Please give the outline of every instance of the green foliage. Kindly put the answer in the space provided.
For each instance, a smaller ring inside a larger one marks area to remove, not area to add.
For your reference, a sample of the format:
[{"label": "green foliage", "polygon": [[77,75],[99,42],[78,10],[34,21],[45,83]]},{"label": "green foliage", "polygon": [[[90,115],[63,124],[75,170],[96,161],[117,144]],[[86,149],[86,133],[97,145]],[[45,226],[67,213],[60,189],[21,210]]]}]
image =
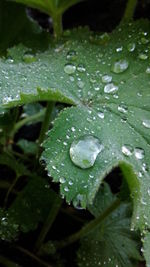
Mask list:
[{"label": "green foliage", "polygon": [[[86,266],[87,262],[91,267],[102,266],[106,266],[111,267],[115,266],[122,267],[129,266],[127,267],[137,266],[137,262],[133,260],[141,260],[141,257],[138,251],[137,243],[134,235],[130,230],[130,212],[131,212],[129,204],[123,203],[102,222],[88,234],[88,235],[81,239],[81,244],[80,248],[78,252],[78,267]],[[90,212],[96,217],[100,216],[111,204],[116,198],[111,192],[108,186],[105,183],[98,193],[92,206],[89,207]]]},{"label": "green foliage", "polygon": [[55,16],[59,13],[64,13],[68,8],[77,3],[83,1],[83,0],[50,0],[46,1],[40,0],[13,0],[16,2],[24,4],[37,9],[41,10],[43,12],[47,13],[48,15]]},{"label": "green foliage", "polygon": [[39,222],[43,222],[46,219],[54,198],[58,197],[56,193],[52,190],[49,188],[49,184],[45,180],[40,177],[36,176],[35,177],[33,176],[28,183],[17,197],[9,209],[9,213],[14,220],[19,226],[21,230],[21,231],[26,232],[33,230],[36,228]]},{"label": "green foliage", "polygon": [[[150,237],[149,233],[150,225],[150,97],[149,89],[150,67],[150,22],[146,20],[127,22],[133,15],[137,2],[133,0],[128,0],[125,14],[120,25],[111,33],[96,34],[90,31],[87,27],[70,30],[62,31],[62,15],[67,9],[82,0],[18,0],[9,2],[2,0],[0,4],[0,33],[1,37],[0,50],[0,172],[2,169],[2,179],[0,179],[0,237],[3,242],[14,241],[27,235],[37,236],[33,250],[28,245],[30,252],[18,246],[16,248],[37,261],[40,265],[50,266],[43,261],[44,255],[57,266],[65,266],[64,256],[61,249],[80,239],[80,246],[77,256],[77,263],[80,267],[85,266],[132,267],[137,265],[143,259],[140,253],[140,238],[136,230],[141,230],[143,245],[141,250],[147,262],[147,267],[150,265],[149,252]],[[39,27],[37,23],[27,16],[26,10],[19,3],[38,9],[52,17],[55,39]],[[113,169],[119,166],[121,172],[120,177],[124,179],[121,185],[121,189],[115,188],[118,194],[112,194],[109,185],[102,181]],[[76,224],[81,226],[80,230],[67,237],[69,224],[76,230]],[[60,183],[60,194],[71,206],[64,204],[57,193],[57,183]],[[7,265],[5,257],[1,256],[0,261]],[[66,222],[65,228],[61,229],[63,220]],[[89,213],[80,209],[87,209],[91,214],[89,220]],[[61,236],[65,236],[65,240],[60,240]],[[45,138],[47,128],[50,130]],[[34,137],[34,130],[37,126],[36,132]],[[55,227],[52,226],[56,219]],[[52,181],[56,183],[51,186]]]},{"label": "green foliage", "polygon": [[[32,43],[32,47],[39,48],[39,46],[42,50],[43,45],[47,46],[49,38],[47,33],[42,33],[42,29],[40,29],[36,22],[32,21],[28,19],[24,8],[14,3],[11,3],[5,0],[1,0],[0,3],[0,34],[1,38],[0,47],[0,55],[2,55],[6,53],[6,49],[14,45],[14,44],[23,43],[27,46],[30,46]],[[45,42],[44,42],[41,47],[41,39],[45,40]]]}]

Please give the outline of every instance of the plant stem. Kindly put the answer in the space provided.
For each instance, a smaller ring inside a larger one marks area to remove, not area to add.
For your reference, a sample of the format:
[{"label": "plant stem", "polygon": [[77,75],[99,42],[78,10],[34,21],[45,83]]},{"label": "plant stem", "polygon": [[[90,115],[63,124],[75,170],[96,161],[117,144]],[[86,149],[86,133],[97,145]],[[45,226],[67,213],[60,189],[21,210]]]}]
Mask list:
[{"label": "plant stem", "polygon": [[133,18],[135,9],[137,4],[137,0],[128,0],[127,3],[125,10],[124,15],[122,19],[122,22],[128,21],[132,19]]},{"label": "plant stem", "polygon": [[14,186],[15,186],[17,182],[20,177],[18,174],[10,186],[6,194],[6,196],[4,200],[4,206],[6,207],[8,200],[10,194],[14,188]]},{"label": "plant stem", "polygon": [[120,204],[120,200],[118,199],[114,201],[100,216],[95,219],[91,221],[82,228],[77,232],[73,234],[64,240],[58,243],[57,248],[60,249],[65,247],[75,242],[86,235],[102,222],[105,218],[117,208]]},{"label": "plant stem", "polygon": [[57,13],[59,14],[56,14],[52,16],[53,22],[54,35],[57,39],[61,36],[63,32],[62,19],[62,13]]},{"label": "plant stem", "polygon": [[[12,261],[7,258],[5,258],[5,257],[0,255],[0,264],[1,262],[2,266],[11,267],[16,267],[17,265],[16,263]],[[18,265],[18,266],[19,266],[20,265]]]},{"label": "plant stem", "polygon": [[18,130],[26,124],[30,122],[34,122],[35,120],[40,119],[44,116],[45,110],[43,109],[42,111],[38,112],[38,113],[28,117],[24,119],[22,119],[22,120],[15,124],[14,128],[11,133],[11,137],[13,138],[14,136],[18,131]]},{"label": "plant stem", "polygon": [[26,255],[30,257],[36,261],[41,265],[47,267],[53,267],[48,263],[47,263],[32,253],[24,248],[17,246],[16,245],[16,249],[17,249],[22,252]]},{"label": "plant stem", "polygon": [[47,106],[44,119],[42,125],[39,137],[39,143],[40,145],[43,141],[45,137],[45,133],[48,131],[50,123],[52,112],[52,111],[54,107],[54,102],[49,102],[48,101]]},{"label": "plant stem", "polygon": [[48,216],[38,237],[37,241],[35,245],[35,251],[39,251],[44,241],[46,236],[50,229],[52,225],[55,220],[60,208],[62,204],[62,200],[58,197],[56,197],[51,208]]}]

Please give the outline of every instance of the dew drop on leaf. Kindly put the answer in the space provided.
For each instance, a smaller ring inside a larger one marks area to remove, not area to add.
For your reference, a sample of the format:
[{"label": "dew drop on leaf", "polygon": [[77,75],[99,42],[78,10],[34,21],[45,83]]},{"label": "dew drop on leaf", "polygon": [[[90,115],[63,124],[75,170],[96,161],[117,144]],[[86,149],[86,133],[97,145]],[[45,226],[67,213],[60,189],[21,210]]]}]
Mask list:
[{"label": "dew drop on leaf", "polygon": [[77,56],[77,55],[76,51],[72,50],[70,50],[67,54],[67,58],[66,56],[67,60],[72,60],[72,61],[76,60]]},{"label": "dew drop on leaf", "polygon": [[139,59],[144,60],[146,60],[148,57],[149,56],[143,53],[140,53],[139,55]]},{"label": "dew drop on leaf", "polygon": [[144,127],[150,129],[150,120],[144,119],[146,120],[142,120],[144,121],[142,123]]},{"label": "dew drop on leaf", "polygon": [[100,143],[99,139],[91,135],[86,135],[88,136],[83,136],[76,140],[71,144],[70,151],[70,157],[73,163],[77,166],[83,169],[89,168],[93,166],[99,153],[102,151],[103,147],[104,146]]},{"label": "dew drop on leaf", "polygon": [[77,67],[77,70],[82,73],[83,72],[87,71],[86,70],[85,66],[83,64],[79,64]]},{"label": "dew drop on leaf", "polygon": [[134,51],[136,46],[135,43],[129,43],[127,47],[127,48],[129,52],[133,52]]},{"label": "dew drop on leaf", "polygon": [[102,75],[102,82],[105,83],[110,83],[112,80],[112,76],[108,75],[104,75],[103,77]]},{"label": "dew drop on leaf", "polygon": [[123,154],[126,156],[131,156],[133,152],[133,148],[129,145],[125,144],[126,145],[123,145],[121,149]]},{"label": "dew drop on leaf", "polygon": [[148,74],[150,74],[150,67],[147,67],[146,72]]},{"label": "dew drop on leaf", "polygon": [[112,68],[111,66],[111,70],[115,73],[121,73],[125,71],[129,66],[129,64],[127,60],[126,59],[122,59],[120,60],[119,60],[113,63]]},{"label": "dew drop on leaf", "polygon": [[142,148],[138,148],[138,147],[134,149],[134,154],[137,159],[143,159],[145,155],[145,153],[143,149]]},{"label": "dew drop on leaf", "polygon": [[110,84],[105,85],[104,90],[105,93],[116,93],[114,92],[118,91],[118,86],[113,83],[108,83]]},{"label": "dew drop on leaf", "polygon": [[76,70],[76,66],[75,65],[71,63],[67,63],[64,67],[64,69],[65,73],[69,74],[73,74]]}]

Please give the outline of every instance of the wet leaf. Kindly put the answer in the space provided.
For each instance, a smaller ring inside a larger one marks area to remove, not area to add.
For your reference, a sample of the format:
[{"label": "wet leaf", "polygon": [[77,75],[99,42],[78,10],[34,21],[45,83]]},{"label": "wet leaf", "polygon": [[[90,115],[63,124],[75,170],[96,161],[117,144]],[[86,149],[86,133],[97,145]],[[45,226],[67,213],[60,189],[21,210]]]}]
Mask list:
[{"label": "wet leaf", "polygon": [[[88,235],[81,239],[81,244],[80,248],[78,252],[78,266],[82,267],[85,266],[95,267],[99,266],[106,267],[104,266],[111,267],[117,266],[120,267],[127,267],[137,266],[137,261],[142,259],[138,250],[139,249],[137,240],[136,242],[135,235],[130,230],[131,212],[129,204],[122,203],[117,209],[113,212],[102,222],[88,234]],[[115,200],[116,198],[111,192],[108,185],[104,184],[104,185],[99,191],[92,206],[89,207],[90,212],[96,217],[100,216]]]}]

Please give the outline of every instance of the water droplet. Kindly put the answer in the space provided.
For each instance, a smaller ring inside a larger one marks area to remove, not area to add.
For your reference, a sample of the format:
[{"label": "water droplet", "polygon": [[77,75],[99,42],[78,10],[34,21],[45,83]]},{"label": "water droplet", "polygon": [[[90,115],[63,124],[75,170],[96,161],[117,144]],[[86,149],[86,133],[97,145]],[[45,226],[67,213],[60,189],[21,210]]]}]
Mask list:
[{"label": "water droplet", "polygon": [[107,75],[103,75],[105,76],[102,76],[102,82],[105,83],[110,83],[112,80],[112,76]]},{"label": "water droplet", "polygon": [[64,190],[65,192],[69,192],[69,188],[66,186],[65,185]]},{"label": "water droplet", "polygon": [[102,112],[98,112],[98,114],[97,114],[99,118],[104,119],[104,113]]},{"label": "water droplet", "polygon": [[142,148],[138,148],[138,147],[134,149],[134,154],[136,158],[141,160],[142,159],[144,158],[145,154],[144,150]]},{"label": "water droplet", "polygon": [[72,50],[67,53],[67,58],[66,56],[67,60],[72,60],[72,61],[76,60],[77,56],[77,55],[76,51]]},{"label": "water droplet", "polygon": [[82,81],[78,81],[77,83],[78,87],[82,89],[84,87],[85,83]]},{"label": "water droplet", "polygon": [[150,67],[147,67],[146,72],[148,74],[150,74]]},{"label": "water droplet", "polygon": [[127,113],[128,111],[128,107],[124,105],[120,105],[119,107],[118,105],[118,111],[122,112],[123,113]]},{"label": "water droplet", "polygon": [[129,52],[133,52],[135,50],[136,44],[134,43],[129,43],[127,47],[127,48]]},{"label": "water droplet", "polygon": [[116,52],[121,52],[123,49],[122,45],[121,47],[116,48]]},{"label": "water droplet", "polygon": [[77,70],[80,72],[85,72],[86,70],[85,66],[83,64],[79,64],[77,67]]},{"label": "water droplet", "polygon": [[83,169],[89,168],[93,166],[99,153],[102,151],[103,147],[98,138],[95,137],[90,135],[86,135],[88,136],[83,136],[73,142],[70,148],[70,156],[73,163],[77,166]]},{"label": "water droplet", "polygon": [[126,156],[131,156],[133,152],[133,148],[129,145],[125,145],[127,144],[123,145],[121,149],[123,154]]},{"label": "water droplet", "polygon": [[62,176],[59,180],[61,184],[62,182],[62,184],[66,182],[66,179],[63,177]]},{"label": "water droplet", "polygon": [[144,127],[149,129],[150,127],[150,120],[145,119],[145,121],[144,119],[142,123]]},{"label": "water droplet", "polygon": [[69,74],[73,74],[76,70],[76,66],[75,65],[71,63],[67,63],[64,68],[65,73]]},{"label": "water droplet", "polygon": [[139,59],[144,60],[146,60],[148,57],[149,56],[143,53],[140,53],[139,55]]},{"label": "water droplet", "polygon": [[141,43],[143,44],[147,44],[149,41],[147,38],[143,37],[141,39]]},{"label": "water droplet", "polygon": [[113,63],[111,70],[115,73],[121,73],[125,71],[129,66],[129,64],[127,60],[126,59],[122,59],[120,60],[119,60]]},{"label": "water droplet", "polygon": [[105,93],[114,93],[118,90],[118,86],[113,83],[108,83],[110,84],[105,85],[104,90]]}]

